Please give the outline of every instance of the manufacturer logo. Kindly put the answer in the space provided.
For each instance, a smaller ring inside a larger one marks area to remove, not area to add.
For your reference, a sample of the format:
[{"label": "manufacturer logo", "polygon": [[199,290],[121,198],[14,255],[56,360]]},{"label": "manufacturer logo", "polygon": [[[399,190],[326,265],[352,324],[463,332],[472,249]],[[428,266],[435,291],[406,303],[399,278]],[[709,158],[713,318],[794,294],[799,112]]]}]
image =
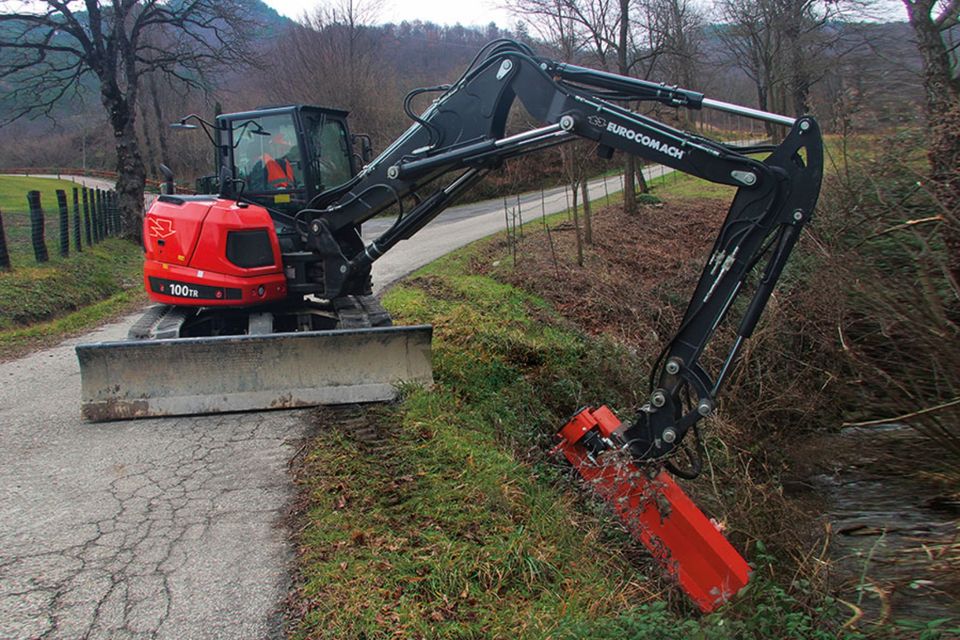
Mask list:
[{"label": "manufacturer logo", "polygon": [[611,122],[606,126],[606,131],[610,132],[630,140],[674,158],[678,159],[682,159],[686,152],[677,147],[644,134],[639,133],[622,125]]},{"label": "manufacturer logo", "polygon": [[591,115],[586,118],[590,124],[598,128],[603,129],[607,127],[608,122],[606,119],[596,115]]},{"label": "manufacturer logo", "polygon": [[151,217],[149,220],[149,236],[162,239],[163,239],[173,235],[177,232],[173,227],[173,220],[155,217]]}]

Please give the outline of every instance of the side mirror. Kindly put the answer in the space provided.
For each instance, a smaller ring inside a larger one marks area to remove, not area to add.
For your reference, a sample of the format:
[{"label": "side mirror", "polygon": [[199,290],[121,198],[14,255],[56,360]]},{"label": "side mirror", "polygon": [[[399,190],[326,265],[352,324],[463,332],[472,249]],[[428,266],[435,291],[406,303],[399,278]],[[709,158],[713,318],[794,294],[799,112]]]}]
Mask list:
[{"label": "side mirror", "polygon": [[161,163],[158,168],[164,177],[164,181],[160,189],[161,194],[166,195],[173,195],[175,191],[174,175],[171,169],[166,165]]},{"label": "side mirror", "polygon": [[360,154],[359,154],[362,164],[367,165],[373,158],[373,151],[371,139],[368,134],[353,134],[354,143],[355,145],[358,140],[360,144]]}]

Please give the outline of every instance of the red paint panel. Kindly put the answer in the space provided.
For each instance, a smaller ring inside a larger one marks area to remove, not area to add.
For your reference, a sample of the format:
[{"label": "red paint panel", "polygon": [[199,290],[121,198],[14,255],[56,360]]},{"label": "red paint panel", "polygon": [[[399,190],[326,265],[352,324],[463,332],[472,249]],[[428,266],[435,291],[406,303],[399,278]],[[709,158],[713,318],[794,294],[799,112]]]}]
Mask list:
[{"label": "red paint panel", "polygon": [[[154,302],[182,306],[206,306],[243,307],[283,300],[287,297],[286,279],[283,273],[252,277],[240,277],[203,271],[201,276],[197,269],[172,265],[151,260],[144,260],[144,285],[149,298]],[[208,295],[211,289],[222,291],[220,296]],[[157,281],[163,281],[159,287]]]},{"label": "red paint panel", "polygon": [[144,216],[143,231],[144,246],[147,258],[172,264],[186,265],[194,249],[204,219],[214,201],[189,201],[179,204],[161,201],[157,199]]},{"label": "red paint panel", "polygon": [[[144,265],[144,285],[150,299],[156,302],[184,306],[210,306],[243,307],[286,299],[287,291],[279,244],[270,214],[262,207],[252,205],[240,207],[231,199],[166,201],[158,199],[144,217],[144,245],[146,253]],[[274,258],[272,265],[244,269],[232,263],[226,257],[228,232],[266,228]]]},{"label": "red paint panel", "polygon": [[[198,239],[195,251],[188,264],[195,269],[243,277],[251,277],[275,273],[282,273],[282,257],[273,222],[265,208],[254,205],[239,207],[234,201],[224,200],[217,200],[204,218],[202,231]],[[260,267],[248,268],[237,267],[226,258],[227,233],[231,231],[256,230],[254,229],[268,229],[275,264]]]}]

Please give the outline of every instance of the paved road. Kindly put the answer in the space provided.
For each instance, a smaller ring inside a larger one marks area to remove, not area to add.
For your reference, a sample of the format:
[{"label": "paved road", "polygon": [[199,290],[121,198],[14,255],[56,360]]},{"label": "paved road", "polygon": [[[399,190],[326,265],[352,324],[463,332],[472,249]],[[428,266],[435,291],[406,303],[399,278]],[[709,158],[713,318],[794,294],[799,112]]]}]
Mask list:
[{"label": "paved road", "polygon": [[[0,366],[0,638],[259,638],[280,636],[279,610],[287,593],[292,552],[280,520],[292,493],[286,465],[308,431],[310,411],[288,411],[92,424],[79,420],[79,373],[73,348],[77,342],[122,339],[134,315],[79,338]],[[415,242],[404,242],[376,264],[375,277],[380,287],[443,254],[504,227],[502,200],[452,208],[420,233]],[[541,214],[540,193],[521,198],[524,220]],[[546,213],[566,207],[563,188],[545,192]],[[380,219],[368,225],[367,235],[377,236],[390,222]],[[590,192],[595,198],[604,196],[603,184],[595,180]],[[619,177],[607,178],[609,192],[619,189]]]},{"label": "paved road", "polygon": [[[96,189],[113,190],[115,187],[115,181],[106,179],[75,175],[34,174],[30,174],[26,177],[41,178],[60,179],[74,182],[88,188]],[[24,174],[1,174],[3,175],[19,177],[24,177]]]},{"label": "paved road", "polygon": [[[420,267],[462,246],[506,228],[503,199],[460,205],[447,210],[411,240],[402,242],[375,263],[373,269],[374,292],[378,293],[391,283]],[[569,188],[560,187],[543,191],[520,195],[519,215],[524,222],[567,209],[571,205]],[[592,180],[587,186],[592,201],[617,192],[622,188],[622,175]],[[363,226],[365,240],[375,239],[393,223],[393,218],[376,218]],[[510,216],[517,214],[517,197],[507,197],[507,208]],[[664,167],[659,165],[649,169],[649,178],[664,171]]]}]

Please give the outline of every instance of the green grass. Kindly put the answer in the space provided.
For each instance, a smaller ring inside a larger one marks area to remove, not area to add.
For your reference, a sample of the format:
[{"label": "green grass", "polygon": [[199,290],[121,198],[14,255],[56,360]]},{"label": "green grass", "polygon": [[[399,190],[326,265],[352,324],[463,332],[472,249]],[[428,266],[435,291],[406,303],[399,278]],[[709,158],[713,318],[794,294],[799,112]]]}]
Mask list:
[{"label": "green grass", "polygon": [[[723,611],[705,618],[696,614],[648,561],[637,561],[632,543],[591,502],[580,499],[565,471],[546,456],[559,425],[580,405],[605,403],[621,408],[636,405],[645,367],[638,357],[607,340],[587,338],[567,323],[541,298],[472,271],[476,245],[435,262],[389,292],[384,303],[401,323],[433,323],[435,387],[406,389],[403,401],[374,415],[383,440],[375,446],[356,442],[346,430],[325,429],[310,448],[301,482],[310,502],[300,539],[302,584],[296,609],[303,613],[293,637],[314,638],[688,638],[815,638],[856,637],[832,632],[826,622],[835,613],[831,602],[814,611],[800,605],[790,594],[759,576],[747,594]],[[531,221],[528,234],[542,223]]]},{"label": "green grass", "polygon": [[137,290],[126,290],[56,319],[31,325],[27,327],[4,330],[0,330],[0,361],[10,359],[44,346],[51,346],[69,336],[79,334],[94,328],[109,319],[131,311],[143,305],[146,300],[144,293]]},{"label": "green grass", "polygon": [[17,268],[37,265],[31,240],[31,224],[26,194],[33,189],[41,192],[41,203],[44,214],[44,237],[50,264],[60,262],[59,249],[60,238],[59,211],[56,190],[61,189],[66,192],[69,216],[70,253],[77,251],[73,241],[74,214],[72,200],[72,189],[80,186],[73,182],[61,180],[12,176],[0,176],[0,211],[3,217],[3,228],[13,267]]},{"label": "green grass", "polygon": [[[85,244],[80,252],[72,242],[73,225],[72,191],[77,185],[70,181],[14,176],[0,176],[0,210],[12,266],[11,271],[0,271],[0,357],[8,358],[94,326],[104,319],[142,303],[141,284],[142,252],[139,246],[121,239],[107,239],[91,247]],[[32,190],[40,190],[45,219],[45,240],[50,261],[40,264],[36,262],[30,237],[31,231],[26,194]],[[66,257],[59,256],[59,213],[56,192],[59,188],[67,193],[70,212],[71,253]]]},{"label": "green grass", "polygon": [[71,181],[17,176],[0,176],[0,212],[6,214],[12,212],[29,212],[26,194],[33,189],[41,192],[41,201],[45,209],[52,212],[57,212],[56,190],[61,189],[67,193],[68,201],[72,203],[72,189],[81,186]]},{"label": "green grass", "polygon": [[697,199],[722,200],[726,202],[731,202],[736,191],[735,187],[714,183],[675,171],[664,176],[648,180],[648,186],[652,194],[661,197],[673,197]]},{"label": "green grass", "polygon": [[0,357],[8,357],[91,327],[106,318],[143,302],[141,291],[142,252],[139,246],[127,240],[108,239],[81,252],[40,267],[26,267],[0,273]]}]

